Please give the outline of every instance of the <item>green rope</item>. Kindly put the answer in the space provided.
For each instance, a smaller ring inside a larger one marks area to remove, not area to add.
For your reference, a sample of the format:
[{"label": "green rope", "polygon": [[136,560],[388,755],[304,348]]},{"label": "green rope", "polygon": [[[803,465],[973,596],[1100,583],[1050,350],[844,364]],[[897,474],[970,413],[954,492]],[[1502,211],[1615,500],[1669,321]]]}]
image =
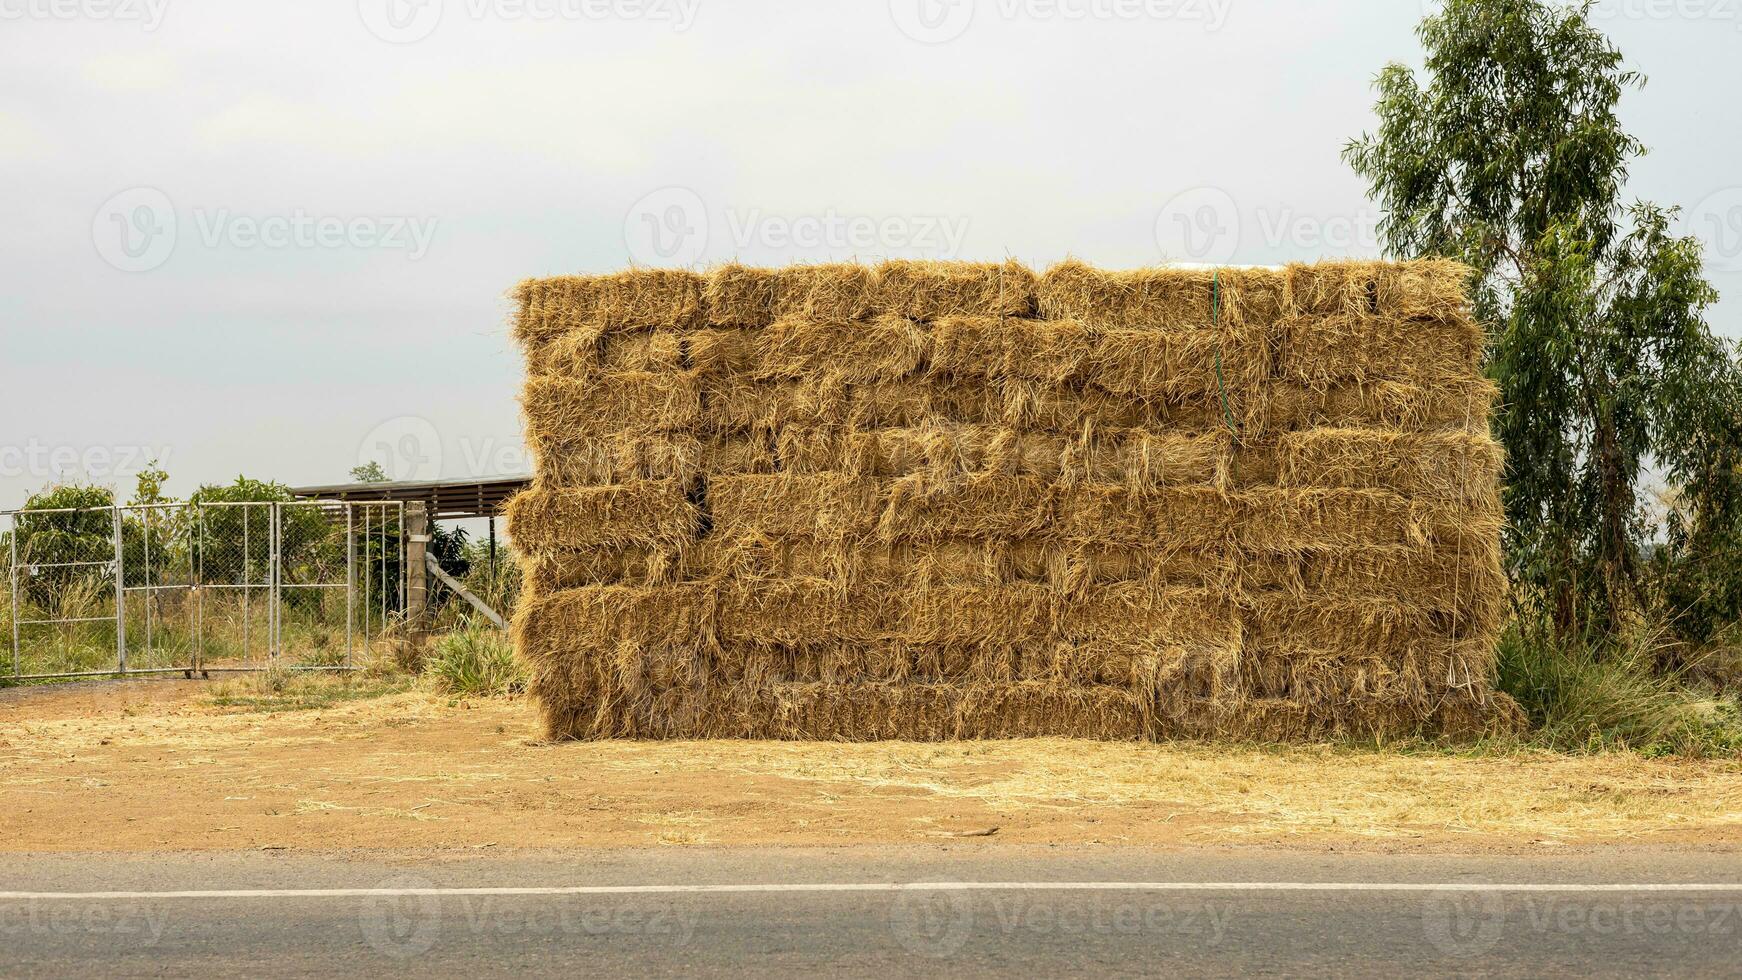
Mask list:
[{"label": "green rope", "polygon": [[[1230,411],[1222,363],[1222,339],[1218,329],[1217,346],[1215,356],[1215,366],[1221,405],[1225,423],[1238,442],[1239,431]],[[1219,269],[1213,273],[1212,288],[1212,327],[1219,327]]]}]

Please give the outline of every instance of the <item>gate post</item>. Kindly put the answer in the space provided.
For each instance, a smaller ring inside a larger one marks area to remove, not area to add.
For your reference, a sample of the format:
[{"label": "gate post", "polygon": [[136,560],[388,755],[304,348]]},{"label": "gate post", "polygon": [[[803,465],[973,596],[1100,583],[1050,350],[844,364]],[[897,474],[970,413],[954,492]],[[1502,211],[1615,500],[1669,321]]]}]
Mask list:
[{"label": "gate post", "polygon": [[20,635],[18,589],[17,516],[9,517],[8,528],[9,567],[12,638],[12,672],[14,676],[21,674]]},{"label": "gate post", "polygon": [[116,632],[117,666],[118,672],[127,672],[127,651],[125,613],[125,584],[124,541],[122,512],[120,506],[113,506],[112,510],[113,530],[115,602],[116,608]]},{"label": "gate post", "polygon": [[415,638],[427,628],[427,573],[426,562],[427,548],[430,541],[428,515],[425,502],[407,502],[405,516],[405,550],[404,557],[407,585],[407,607],[408,629]]}]

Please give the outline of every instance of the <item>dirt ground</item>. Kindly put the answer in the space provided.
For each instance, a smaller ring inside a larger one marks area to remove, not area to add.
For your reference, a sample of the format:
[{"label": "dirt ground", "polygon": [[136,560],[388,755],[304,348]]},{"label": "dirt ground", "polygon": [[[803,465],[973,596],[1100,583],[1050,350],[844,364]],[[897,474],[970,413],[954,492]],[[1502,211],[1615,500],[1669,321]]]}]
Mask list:
[{"label": "dirt ground", "polygon": [[1631,755],[1569,757],[1537,752],[1476,756],[1313,747],[1283,748],[1107,744],[1052,740],[948,744],[545,743],[528,702],[503,700],[454,701],[418,690],[278,712],[215,702],[210,683],[157,681],[0,691],[0,852],[555,848],[640,846],[920,844],[952,841],[1189,846],[1239,844],[1321,850],[1504,852],[1628,842],[1742,851],[1742,761],[1645,760]]}]

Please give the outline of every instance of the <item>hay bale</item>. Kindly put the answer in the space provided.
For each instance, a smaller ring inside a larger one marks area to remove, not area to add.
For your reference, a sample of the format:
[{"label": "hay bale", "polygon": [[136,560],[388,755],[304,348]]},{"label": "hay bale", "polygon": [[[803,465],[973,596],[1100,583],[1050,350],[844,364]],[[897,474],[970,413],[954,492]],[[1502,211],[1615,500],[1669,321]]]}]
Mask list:
[{"label": "hay bale", "polygon": [[1499,561],[1501,455],[1487,428],[1497,389],[1477,371],[1483,340],[1463,298],[1468,272],[1454,263],[1337,262],[1277,269],[1103,271],[1068,261],[1038,276],[1018,264],[900,262],[571,277],[522,284],[517,328],[530,371],[523,404],[538,480],[511,505],[510,528],[526,557],[527,593],[513,630],[552,735],[563,737],[965,738],[1019,736],[1304,738],[1502,731],[1518,722],[1516,706],[1487,689],[1507,585]]},{"label": "hay bale", "polygon": [[1311,385],[1389,381],[1434,383],[1477,377],[1484,344],[1482,329],[1470,316],[1464,314],[1414,320],[1399,320],[1366,314],[1348,314],[1326,317],[1300,315],[1282,324],[1276,371],[1281,378]]},{"label": "hay bale", "polygon": [[1279,483],[1286,487],[1337,487],[1387,489],[1419,499],[1459,502],[1485,500],[1492,496],[1504,463],[1500,444],[1487,435],[1467,432],[1416,433],[1371,429],[1317,428],[1283,435],[1280,440]]},{"label": "hay bale", "polygon": [[754,268],[730,263],[708,274],[703,292],[707,322],[720,326],[762,327],[792,316],[821,321],[853,321],[871,314],[876,277],[873,269],[855,264],[802,265],[779,269]]},{"label": "hay bale", "polygon": [[1001,264],[896,260],[884,263],[877,268],[874,306],[881,312],[916,320],[932,320],[948,316],[1027,317],[1034,313],[1037,278],[1032,271],[1012,260]]},{"label": "hay bale", "polygon": [[1094,328],[1172,330],[1211,327],[1213,312],[1219,325],[1231,328],[1271,329],[1289,308],[1286,276],[1279,271],[1263,269],[1149,269],[1126,271],[1101,270],[1073,260],[1051,268],[1040,280],[1037,305],[1042,318],[1078,320]]},{"label": "hay bale", "polygon": [[699,532],[701,516],[682,484],[671,479],[599,486],[551,488],[537,483],[514,497],[505,510],[508,532],[524,552],[534,555],[550,551],[619,547],[627,545],[683,547],[694,541]]},{"label": "hay bale", "polygon": [[597,276],[569,276],[522,282],[514,293],[519,312],[515,320],[515,335],[527,351],[575,329],[602,333],[609,330],[696,325],[702,315],[702,277],[683,270],[635,269],[613,274]]}]

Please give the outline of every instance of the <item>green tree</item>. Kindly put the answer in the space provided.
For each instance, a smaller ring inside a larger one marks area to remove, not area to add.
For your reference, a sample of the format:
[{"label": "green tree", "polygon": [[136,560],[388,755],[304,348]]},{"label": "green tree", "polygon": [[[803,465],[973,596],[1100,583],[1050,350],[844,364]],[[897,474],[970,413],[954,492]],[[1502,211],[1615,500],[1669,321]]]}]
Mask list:
[{"label": "green tree", "polygon": [[156,459],[145,465],[136,476],[135,491],[123,514],[124,562],[128,586],[165,583],[170,574],[188,571],[187,518],[184,509],[160,506],[175,501],[163,492],[169,476]]},{"label": "green tree", "polygon": [[61,609],[63,597],[75,591],[94,589],[99,579],[112,582],[115,541],[113,508],[115,494],[104,486],[64,485],[50,488],[30,497],[14,522],[22,598],[42,610],[55,611]]},{"label": "green tree", "polygon": [[[200,542],[199,563],[206,581],[258,584],[269,580],[271,516],[265,504],[295,502],[296,496],[283,484],[238,476],[234,483],[201,485],[188,499],[191,504],[203,505],[201,516],[204,525],[195,539]],[[280,514],[279,548],[286,581],[327,581],[335,577],[332,568],[344,566],[343,536],[335,536],[329,517],[309,506],[282,507]],[[302,599],[300,591],[293,598]]]},{"label": "green tree", "polygon": [[167,471],[163,469],[158,460],[153,459],[144,466],[136,476],[136,486],[134,495],[129,502],[130,506],[158,504],[168,502],[174,499],[165,495],[163,489],[169,477]]},{"label": "green tree", "polygon": [[[1448,0],[1441,14],[1426,18],[1417,31],[1426,51],[1426,83],[1401,64],[1388,65],[1376,79],[1378,131],[1349,143],[1344,155],[1386,210],[1381,229],[1389,251],[1401,256],[1451,255],[1474,267],[1474,309],[1490,330],[1489,371],[1504,393],[1497,431],[1508,452],[1509,565],[1522,596],[1541,598],[1557,633],[1612,632],[1628,615],[1653,604],[1640,552],[1661,530],[1683,562],[1709,562],[1712,549],[1734,546],[1739,507],[1739,377],[1734,351],[1711,333],[1701,313],[1717,296],[1702,275],[1702,245],[1671,231],[1676,211],[1648,203],[1621,204],[1630,162],[1646,149],[1622,128],[1615,111],[1624,93],[1645,80],[1624,66],[1622,54],[1589,20],[1590,3],[1569,6],[1536,0]],[[1706,634],[1721,615],[1735,616],[1740,575],[1687,582],[1703,605],[1703,623],[1686,619],[1689,594],[1670,598],[1689,633]],[[1687,517],[1667,528],[1652,527],[1639,503],[1644,483],[1655,469],[1681,490]]]},{"label": "green tree", "polygon": [[352,468],[349,473],[353,481],[360,483],[378,483],[391,482],[380,463],[372,461],[365,464]]}]

